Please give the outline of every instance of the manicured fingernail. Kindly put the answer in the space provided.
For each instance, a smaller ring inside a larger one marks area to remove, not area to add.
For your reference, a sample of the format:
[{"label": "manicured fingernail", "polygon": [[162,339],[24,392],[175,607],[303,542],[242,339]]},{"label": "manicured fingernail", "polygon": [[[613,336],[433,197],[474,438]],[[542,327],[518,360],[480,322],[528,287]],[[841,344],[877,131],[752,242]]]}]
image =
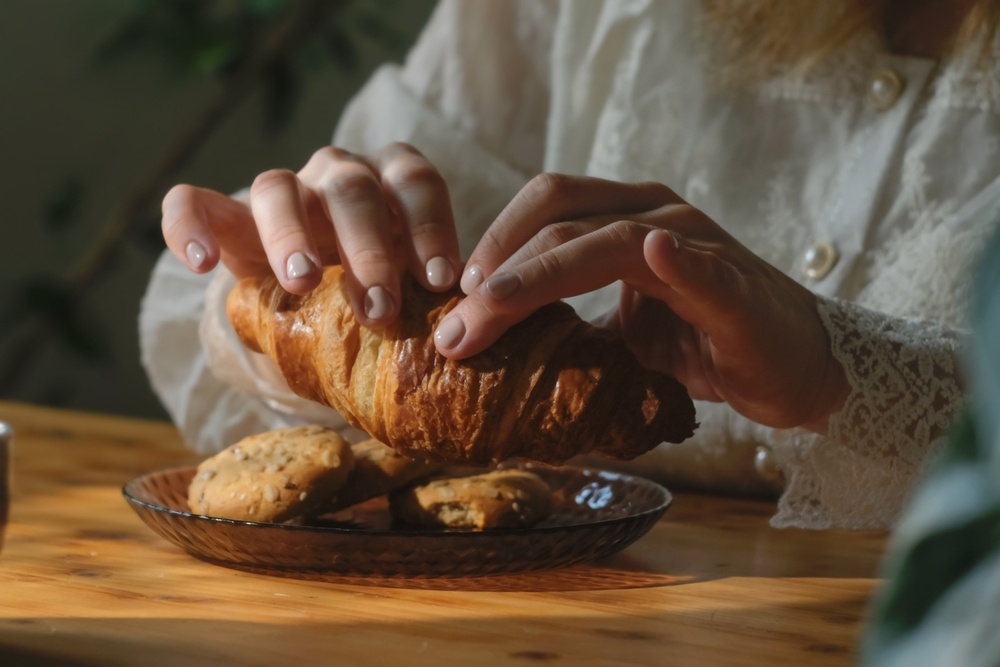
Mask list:
[{"label": "manicured fingernail", "polygon": [[387,316],[391,313],[393,306],[393,302],[391,296],[387,290],[380,286],[374,286],[367,291],[364,304],[365,312],[367,317],[374,320],[378,320]]},{"label": "manicured fingernail", "polygon": [[286,274],[289,279],[296,279],[311,274],[316,268],[315,264],[307,257],[300,252],[295,252],[288,258],[286,266]]},{"label": "manicured fingernail", "polygon": [[447,287],[451,285],[454,280],[454,270],[451,263],[443,257],[435,257],[428,261],[425,268],[428,281],[433,287]]},{"label": "manicured fingernail", "polygon": [[434,335],[435,342],[441,349],[450,349],[455,347],[462,339],[466,332],[464,323],[458,316],[447,318],[440,324]]},{"label": "manicured fingernail", "polygon": [[186,255],[191,268],[198,269],[202,266],[206,259],[207,253],[204,247],[196,241],[190,241],[186,247]]},{"label": "manicured fingernail", "polygon": [[483,281],[483,274],[481,268],[477,265],[471,265],[466,268],[461,279],[460,284],[462,291],[467,294],[471,294]]},{"label": "manicured fingernail", "polygon": [[520,286],[520,278],[516,274],[504,273],[492,275],[485,283],[485,289],[494,299],[501,300],[506,298],[513,294]]}]

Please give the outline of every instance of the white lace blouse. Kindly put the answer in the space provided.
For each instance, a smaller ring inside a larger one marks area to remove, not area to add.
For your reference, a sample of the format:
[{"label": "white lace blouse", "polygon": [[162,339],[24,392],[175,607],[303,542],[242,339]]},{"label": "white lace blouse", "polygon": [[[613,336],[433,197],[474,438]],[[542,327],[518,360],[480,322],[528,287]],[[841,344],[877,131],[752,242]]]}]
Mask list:
[{"label": "white lace blouse", "polygon": [[[449,184],[465,254],[498,212],[531,176],[542,171],[587,174],[624,181],[655,180],[668,185],[725,227],[748,247],[816,292],[836,356],[846,370],[853,391],[824,436],[798,430],[777,430],[754,424],[722,404],[697,403],[701,429],[682,445],[662,445],[636,463],[644,472],[673,482],[736,490],[783,489],[773,523],[780,526],[867,528],[891,526],[911,488],[963,399],[954,352],[961,343],[968,275],[978,249],[996,222],[1000,203],[1000,68],[978,69],[960,58],[943,62],[888,55],[874,36],[861,36],[803,78],[779,74],[763,83],[723,88],[712,83],[713,44],[698,27],[697,0],[594,2],[463,2],[444,0],[404,65],[381,68],[346,109],[333,143],[361,152],[395,141],[412,142],[439,167]],[[155,269],[140,318],[143,360],[152,382],[192,448],[214,451],[253,431],[308,420],[344,425],[336,414],[291,395],[268,361],[239,347],[225,319],[222,302],[232,279],[221,267],[212,278],[190,275],[166,254]],[[594,317],[616,305],[616,285],[570,300],[585,318]]]}]

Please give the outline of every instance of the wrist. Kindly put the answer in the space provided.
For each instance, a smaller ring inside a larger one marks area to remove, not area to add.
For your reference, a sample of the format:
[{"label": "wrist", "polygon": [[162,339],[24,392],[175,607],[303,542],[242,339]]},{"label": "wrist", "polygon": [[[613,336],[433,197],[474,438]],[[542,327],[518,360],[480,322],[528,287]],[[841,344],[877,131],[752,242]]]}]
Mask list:
[{"label": "wrist", "polygon": [[830,418],[844,406],[851,389],[843,368],[831,352],[827,352],[827,359],[821,381],[819,385],[820,389],[818,397],[815,403],[816,407],[812,417],[801,423],[801,427],[822,435],[826,435],[828,431]]}]

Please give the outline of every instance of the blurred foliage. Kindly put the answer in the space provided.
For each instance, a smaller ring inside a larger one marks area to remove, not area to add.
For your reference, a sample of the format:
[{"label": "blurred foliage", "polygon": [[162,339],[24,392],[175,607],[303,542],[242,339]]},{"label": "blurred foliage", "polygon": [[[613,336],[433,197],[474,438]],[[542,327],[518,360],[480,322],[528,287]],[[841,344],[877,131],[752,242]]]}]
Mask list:
[{"label": "blurred foliage", "polygon": [[46,225],[50,230],[57,231],[69,226],[77,220],[84,195],[84,183],[79,177],[70,177],[62,182],[46,206],[43,219]]},{"label": "blurred foliage", "polygon": [[[88,290],[114,266],[123,248],[130,243],[157,254],[164,246],[159,230],[158,202],[177,174],[204,146],[225,120],[255,92],[261,90],[263,131],[272,134],[289,127],[309,75],[329,65],[348,72],[359,66],[361,49],[369,46],[391,58],[401,57],[414,32],[398,28],[391,19],[400,0],[132,0],[92,56],[97,67],[149,56],[165,68],[160,74],[170,81],[209,78],[218,84],[216,93],[175,137],[166,139],[161,158],[151,160],[149,171],[141,174],[109,213],[90,247],[81,248],[77,263],[63,275],[26,275],[0,299],[0,336],[4,355],[0,362],[0,395],[14,395],[39,352],[56,343],[79,358],[108,362],[111,352],[102,346],[102,328],[80,305]],[[47,228],[58,235],[78,222],[87,188],[85,178],[72,176],[55,186],[41,216]]]},{"label": "blurred foliage", "polygon": [[[292,14],[309,12],[307,0],[139,0],[136,6],[101,44],[95,55],[97,63],[108,63],[139,54],[152,54],[164,63],[170,75],[181,78],[210,76],[223,81],[239,75],[261,49],[275,26],[289,20]],[[330,63],[347,71],[359,64],[359,40],[373,40],[389,50],[397,50],[410,41],[388,18],[399,0],[368,0],[364,1],[326,0],[322,3],[312,3],[316,21],[302,39],[282,50],[260,73],[260,85],[264,88],[265,126],[270,132],[284,128],[290,120],[302,89],[302,79],[312,71]]]},{"label": "blurred foliage", "polygon": [[965,352],[965,367],[970,387],[970,405],[953,427],[947,447],[913,498],[893,537],[887,562],[887,585],[878,598],[870,630],[865,640],[861,664],[867,667],[919,667],[943,664],[992,667],[1000,664],[1000,514],[1000,310],[1000,234],[996,234],[983,253],[976,276],[971,307],[974,333]]}]

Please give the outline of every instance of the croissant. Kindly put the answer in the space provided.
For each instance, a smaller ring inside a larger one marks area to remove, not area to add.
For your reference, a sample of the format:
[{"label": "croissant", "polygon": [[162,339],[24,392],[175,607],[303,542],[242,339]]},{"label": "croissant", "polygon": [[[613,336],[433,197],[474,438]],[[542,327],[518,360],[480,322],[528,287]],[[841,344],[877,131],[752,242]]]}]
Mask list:
[{"label": "croissant", "polygon": [[632,459],[664,441],[678,442],[692,435],[695,425],[694,406],[685,388],[672,377],[645,369],[617,336],[584,322],[569,305],[559,302],[544,307],[513,327],[485,352],[457,362],[437,353],[432,335],[441,319],[461,300],[461,292],[431,293],[408,278],[403,287],[401,314],[395,324],[382,331],[362,327],[352,313],[341,266],[325,267],[320,286],[303,296],[286,293],[273,277],[242,279],[227,298],[228,316],[243,344],[274,359],[294,393],[336,409],[349,422],[409,458],[488,465],[517,456],[557,464],[581,453],[596,452],[619,459]]}]

